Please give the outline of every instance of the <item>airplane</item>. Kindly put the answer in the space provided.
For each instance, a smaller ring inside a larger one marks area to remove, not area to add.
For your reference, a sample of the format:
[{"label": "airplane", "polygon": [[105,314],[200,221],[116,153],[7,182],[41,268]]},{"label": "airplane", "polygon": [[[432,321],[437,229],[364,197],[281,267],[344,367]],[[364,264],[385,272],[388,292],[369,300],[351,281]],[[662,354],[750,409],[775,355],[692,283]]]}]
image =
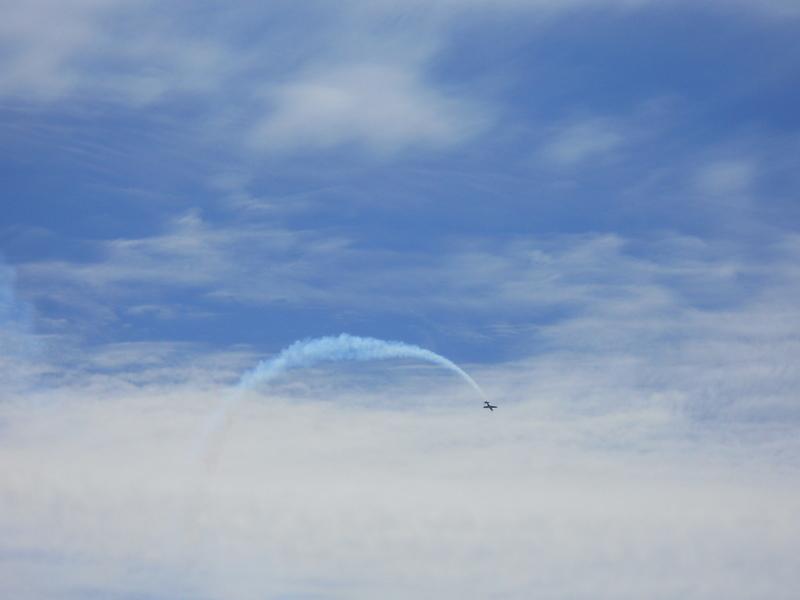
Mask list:
[{"label": "airplane", "polygon": [[498,406],[490,404],[488,400],[486,400],[483,408],[487,408],[488,409],[492,412]]}]

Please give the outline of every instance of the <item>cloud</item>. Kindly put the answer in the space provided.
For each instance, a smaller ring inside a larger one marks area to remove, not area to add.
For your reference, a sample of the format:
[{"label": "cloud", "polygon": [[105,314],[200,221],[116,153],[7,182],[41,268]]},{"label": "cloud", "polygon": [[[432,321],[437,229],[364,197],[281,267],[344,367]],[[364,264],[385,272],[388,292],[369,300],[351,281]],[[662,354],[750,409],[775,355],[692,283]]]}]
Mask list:
[{"label": "cloud", "polygon": [[679,126],[680,116],[685,110],[679,98],[667,96],[653,96],[625,111],[614,113],[586,113],[574,115],[547,126],[538,136],[535,160],[545,166],[569,170],[590,170],[594,168],[608,169],[609,167],[624,168],[624,163],[633,163],[632,156],[634,150],[644,157],[651,153],[655,143],[665,143],[670,129]]},{"label": "cloud", "polygon": [[[516,20],[569,15],[582,8],[642,8],[653,3],[631,0],[556,2],[452,2],[439,5],[345,2],[334,11],[320,2],[302,8],[279,2],[264,9],[235,4],[222,12],[203,2],[193,11],[184,11],[179,5],[91,0],[14,0],[6,3],[0,31],[5,49],[0,70],[0,96],[23,105],[42,105],[60,114],[74,112],[98,102],[109,110],[168,111],[180,106],[180,126],[200,140],[250,153],[330,149],[350,145],[382,154],[425,148],[440,150],[465,142],[494,120],[501,108],[480,100],[481,92],[451,88],[437,74],[437,62],[447,48],[456,25],[470,19],[482,19],[487,10]],[[620,143],[619,133],[608,123],[586,121],[567,128],[552,140],[547,156],[567,165],[614,150]],[[789,3],[775,1],[753,9],[782,15]]]},{"label": "cloud", "polygon": [[569,167],[577,165],[588,160],[606,160],[625,143],[625,136],[618,126],[612,120],[600,118],[589,118],[574,121],[559,127],[541,150],[542,156],[548,161],[558,166]]},{"label": "cloud", "polygon": [[[468,311],[514,310],[529,306],[583,303],[610,287],[634,289],[647,279],[650,265],[626,257],[622,250],[625,241],[614,235],[567,236],[555,242],[519,239],[500,243],[478,240],[457,241],[433,258],[428,254],[357,246],[354,240],[321,232],[288,230],[268,223],[226,226],[209,223],[194,211],[174,219],[161,234],[143,238],[111,240],[99,243],[97,259],[83,262],[43,261],[20,265],[20,272],[31,294],[59,298],[68,293],[105,302],[123,300],[139,307],[165,291],[182,289],[239,304],[262,304],[279,301],[298,305],[323,303],[328,306],[369,307],[380,297],[383,306],[455,307]],[[614,262],[629,281],[623,281],[607,271],[602,261]],[[420,282],[437,281],[437,287],[420,294]]]},{"label": "cloud", "polygon": [[32,306],[18,295],[16,270],[6,264],[2,256],[0,256],[0,376],[4,383],[0,398],[26,381],[27,377],[37,371],[33,363],[39,354],[40,344],[34,333],[33,326],[34,312]]},{"label": "cloud", "polygon": [[[433,256],[428,252],[400,251],[360,244],[357,240],[319,230],[293,230],[265,222],[214,224],[204,220],[196,211],[175,218],[156,236],[98,242],[97,255],[93,261],[34,261],[18,266],[28,293],[54,295],[64,289],[116,299],[123,293],[130,293],[131,308],[149,305],[145,298],[170,289],[186,289],[241,303],[289,300],[300,305],[325,299],[328,305],[361,306],[361,301],[425,305],[480,311],[515,311],[525,307],[562,306],[597,306],[597,301],[645,298],[647,293],[668,303],[679,301],[701,302],[739,301],[747,295],[737,287],[740,278],[766,278],[774,285],[780,278],[769,274],[788,268],[794,248],[791,236],[779,235],[770,246],[773,255],[765,265],[750,259],[731,257],[724,240],[716,243],[679,235],[663,235],[652,240],[628,239],[614,233],[536,237],[516,236],[501,240],[477,238],[453,238]],[[419,291],[429,281],[437,281],[436,287]]]},{"label": "cloud", "polygon": [[[797,516],[796,464],[779,459],[793,454],[797,438],[788,430],[765,444],[753,439],[751,426],[734,442],[712,431],[697,430],[666,407],[622,408],[617,398],[636,392],[622,379],[600,392],[608,407],[600,416],[577,406],[565,392],[572,381],[591,374],[590,365],[577,363],[557,376],[568,386],[550,389],[531,379],[491,416],[425,372],[387,388],[378,378],[358,392],[342,377],[322,395],[281,396],[274,391],[252,396],[240,407],[217,469],[211,473],[191,460],[191,447],[204,415],[218,405],[221,389],[204,389],[190,380],[146,388],[74,388],[39,390],[28,402],[0,404],[3,437],[0,441],[0,520],[4,590],[20,598],[136,594],[158,597],[276,598],[294,594],[327,598],[515,596],[526,597],[545,592],[552,598],[670,597],[690,589],[695,598],[791,597],[800,584],[795,567],[800,526]],[[481,374],[487,380],[524,377],[530,363]],[[761,565],[757,571],[739,569],[741,563]]]},{"label": "cloud", "polygon": [[233,64],[230,50],[219,40],[188,35],[181,31],[181,20],[170,9],[154,11],[155,3],[134,3],[127,0],[33,0],[29,2],[8,2],[0,32],[8,50],[0,83],[0,94],[17,100],[48,103],[69,100],[77,104],[100,97],[105,101],[143,108],[176,93],[202,94],[218,87]]},{"label": "cloud", "polygon": [[5,2],[3,23],[0,27],[0,35],[6,47],[0,78],[0,94],[30,96],[36,99],[52,100],[71,91],[78,73],[71,67],[71,63],[77,56],[92,50],[92,39],[102,31],[102,15],[110,5],[96,0],[72,0],[64,2],[55,2],[48,0],[34,0],[30,2]]},{"label": "cloud", "polygon": [[[432,34],[427,27],[404,32],[385,23],[393,17],[349,3],[332,13],[323,7],[296,9],[280,5],[256,11],[246,7],[235,7],[220,17],[218,29],[202,32],[191,25],[196,17],[174,8],[118,1],[75,0],[63,3],[41,0],[29,3],[12,2],[1,32],[9,49],[0,81],[0,95],[25,103],[60,101],[58,111],[101,99],[110,106],[154,111],[176,102],[188,102],[203,123],[193,124],[188,114],[183,121],[198,136],[237,148],[268,150],[326,149],[351,142],[384,153],[415,147],[443,148],[461,142],[480,128],[486,116],[483,108],[441,88],[428,74]],[[254,39],[250,31],[253,22],[270,22]],[[292,44],[297,35],[307,40],[301,48]]]},{"label": "cloud", "polygon": [[[711,205],[735,197],[768,198],[794,174],[784,138],[757,148],[770,132],[703,153],[682,127],[642,161],[626,160],[650,132],[669,129],[650,112],[574,114],[542,132],[538,156],[560,175],[598,164],[611,188],[588,187],[586,215],[568,207],[556,229],[598,229],[581,235],[553,233],[530,172],[509,188],[482,185],[517,178],[516,166],[500,165],[510,147],[489,145],[465,162],[429,162],[424,151],[449,149],[481,136],[500,110],[441,77],[463,74],[449,44],[468,19],[524,19],[655,4],[607,0],[417,3],[272,3],[269,9],[145,3],[37,0],[5,6],[0,97],[43,108],[66,138],[75,122],[58,116],[85,107],[96,137],[151,126],[198,128],[219,157],[245,147],[214,183],[230,204],[163,217],[155,199],[188,189],[186,203],[202,204],[194,153],[186,177],[165,166],[145,175],[117,155],[113,176],[170,190],[149,200],[147,217],[84,192],[101,177],[47,166],[64,148],[50,147],[40,168],[51,191],[75,173],[75,185],[14,217],[63,221],[62,235],[120,235],[65,245],[54,235],[19,244],[17,269],[0,268],[0,588],[10,597],[287,598],[531,598],[795,598],[800,588],[798,356],[800,352],[800,240],[785,220],[773,229],[759,220],[759,236],[696,236],[669,230],[677,220],[660,220],[656,203],[681,216],[687,197]],[[197,462],[194,451],[206,420],[240,377],[280,344],[287,330],[358,323],[358,332],[420,342],[384,330],[418,318],[436,349],[459,360],[500,408],[489,414],[450,372],[410,360],[294,368],[242,399],[214,471]],[[591,218],[617,201],[656,224],[609,233]],[[318,174],[342,166],[338,160],[279,161],[277,156],[332,151],[369,176]],[[291,190],[350,185],[312,215],[311,203]],[[60,217],[69,211],[126,222],[116,233]],[[353,165],[351,155],[413,158],[417,151],[423,159],[388,165]],[[419,214],[382,206],[421,189]],[[409,180],[376,202],[370,194]],[[33,357],[22,350],[34,341],[45,348]],[[257,346],[224,346],[245,336]],[[416,238],[404,230],[426,220]],[[213,339],[216,346],[175,339]]]},{"label": "cloud", "polygon": [[[799,351],[800,319],[794,300],[800,290],[797,267],[798,247],[794,236],[781,234],[751,257],[743,248],[733,252],[729,243],[667,234],[651,240],[629,240],[617,235],[551,236],[545,239],[518,238],[500,242],[476,239],[453,241],[435,255],[362,247],[350,240],[312,232],[291,232],[265,225],[214,226],[189,213],[157,237],[106,242],[104,255],[96,263],[34,262],[19,268],[28,296],[55,302],[69,296],[86,311],[71,316],[73,332],[84,319],[87,327],[97,326],[104,309],[122,326],[130,316],[136,317],[179,292],[197,315],[229,308],[292,311],[313,307],[327,312],[338,330],[348,325],[334,317],[344,311],[355,311],[360,319],[378,319],[388,315],[425,316],[428,327],[455,343],[501,343],[510,356],[540,355],[549,372],[572,371],[574,362],[593,361],[611,387],[616,376],[646,393],[652,383],[689,415],[722,419],[776,421],[799,418],[791,392],[799,384],[788,359]],[[594,397],[589,378],[585,387],[575,387],[574,396],[589,401]],[[190,320],[194,330],[208,321],[173,312],[170,318]],[[595,357],[607,356],[608,364]]]},{"label": "cloud", "polygon": [[[644,243],[614,235],[552,236],[546,239],[459,240],[437,256],[393,258],[318,234],[285,234],[264,225],[216,226],[189,212],[156,236],[107,242],[98,263],[27,265],[20,273],[57,286],[67,281],[112,305],[127,297],[118,290],[229,289],[231,302],[265,302],[292,289],[292,299],[350,306],[364,293],[361,306],[447,307],[450,314],[486,315],[522,328],[523,356],[495,365],[464,365],[501,409],[487,416],[447,374],[415,363],[386,363],[361,371],[335,367],[295,372],[239,405],[215,471],[209,473],[192,457],[203,423],[238,376],[261,359],[249,348],[214,351],[190,343],[117,343],[63,353],[45,381],[10,394],[0,406],[0,570],[4,590],[18,598],[112,596],[278,598],[293,594],[329,598],[509,596],[567,598],[668,598],[688,593],[697,598],[793,597],[800,586],[796,566],[800,536],[796,391],[800,382],[792,361],[800,351],[798,239],[780,235],[755,258],[731,252],[726,243],[667,234]],[[543,321],[525,310],[557,306],[565,313]],[[258,248],[259,261],[244,261],[241,247]],[[418,292],[425,280],[437,282],[430,294]]]},{"label": "cloud", "polygon": [[[305,268],[302,260],[346,247],[347,241],[339,238],[325,238],[273,226],[234,227],[214,226],[204,221],[199,213],[191,211],[172,220],[161,234],[137,239],[120,239],[104,241],[97,246],[99,258],[92,262],[75,263],[46,261],[30,263],[21,268],[28,277],[53,284],[59,281],[88,286],[105,294],[115,289],[132,292],[131,286],[146,284],[158,286],[214,289],[221,294],[229,283],[261,287],[258,281],[248,279],[257,273],[279,277],[295,268],[301,278]],[[241,254],[240,249],[250,246],[250,254]],[[252,253],[253,247],[258,247],[260,252]]]},{"label": "cloud", "polygon": [[279,86],[271,94],[274,107],[253,131],[252,141],[255,146],[272,150],[324,149],[349,144],[359,144],[381,154],[418,145],[435,147],[453,145],[481,130],[484,118],[480,111],[453,95],[447,96],[422,81],[419,67],[399,64],[363,64],[325,69]]},{"label": "cloud", "polygon": [[757,168],[753,161],[745,159],[729,159],[727,160],[718,160],[702,166],[698,171],[696,178],[696,184],[699,190],[713,196],[734,195],[740,195],[750,191],[757,172]]}]

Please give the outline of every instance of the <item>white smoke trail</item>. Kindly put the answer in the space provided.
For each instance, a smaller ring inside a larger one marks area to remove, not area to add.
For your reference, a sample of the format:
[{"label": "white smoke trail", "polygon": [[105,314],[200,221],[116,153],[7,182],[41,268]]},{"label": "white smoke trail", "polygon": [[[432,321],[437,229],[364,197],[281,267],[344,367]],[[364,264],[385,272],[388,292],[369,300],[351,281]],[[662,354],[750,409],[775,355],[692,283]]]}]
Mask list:
[{"label": "white smoke trail", "polygon": [[374,338],[367,338],[342,334],[335,337],[327,337],[298,341],[283,350],[278,356],[262,362],[242,377],[238,385],[239,389],[250,389],[267,383],[290,369],[309,367],[322,362],[363,361],[402,358],[414,358],[442,366],[457,374],[481,396],[485,397],[483,391],[469,375],[454,363],[443,356],[417,346],[396,341],[387,341]]},{"label": "white smoke trail", "polygon": [[[396,341],[391,341],[340,334],[342,335],[297,341],[283,350],[275,357],[261,362],[253,369],[242,376],[239,382],[208,422],[203,438],[203,446],[207,461],[213,462],[211,439],[218,432],[225,429],[230,421],[231,412],[242,396],[242,392],[267,384],[291,369],[310,367],[323,362],[364,361],[409,358],[417,359],[439,365],[448,369],[456,374],[479,394],[482,400],[487,397],[475,381],[464,371],[450,360],[429,350],[417,346]],[[215,445],[219,451],[219,442]]]}]

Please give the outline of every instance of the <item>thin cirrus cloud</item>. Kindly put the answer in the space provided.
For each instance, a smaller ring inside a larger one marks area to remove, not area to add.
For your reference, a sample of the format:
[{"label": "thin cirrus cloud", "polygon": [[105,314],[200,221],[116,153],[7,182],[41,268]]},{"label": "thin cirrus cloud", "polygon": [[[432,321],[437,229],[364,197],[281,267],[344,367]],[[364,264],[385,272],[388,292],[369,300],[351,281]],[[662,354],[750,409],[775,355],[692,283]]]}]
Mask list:
[{"label": "thin cirrus cloud", "polygon": [[[630,242],[618,236],[592,236],[544,241],[521,240],[502,245],[471,240],[445,250],[438,258],[360,249],[346,242],[270,229],[215,228],[192,214],[177,221],[171,231],[157,237],[111,243],[104,258],[95,264],[33,263],[19,267],[26,286],[52,300],[72,296],[74,305],[61,308],[74,324],[92,327],[104,311],[115,315],[102,324],[108,330],[124,328],[129,319],[141,317],[142,306],[150,307],[144,316],[169,321],[199,314],[194,327],[198,341],[205,340],[203,312],[211,315],[222,309],[278,306],[298,311],[313,305],[334,314],[347,308],[365,314],[422,314],[434,321],[445,316],[449,335],[459,340],[461,328],[495,339],[494,326],[505,323],[504,341],[525,354],[529,346],[547,352],[538,361],[537,372],[568,372],[600,351],[608,356],[609,365],[585,380],[597,382],[597,373],[615,374],[608,381],[640,381],[633,388],[665,391],[678,410],[716,420],[796,419],[791,390],[797,385],[788,357],[795,355],[798,317],[793,301],[798,291],[796,239],[786,235],[764,249],[770,260],[735,259],[716,244],[672,236],[654,241],[645,256],[631,253]],[[157,303],[167,290],[182,293],[191,310]],[[592,385],[573,388],[577,397],[593,398]],[[243,259],[242,248],[258,249],[258,260]],[[528,324],[538,322],[532,333]]]},{"label": "thin cirrus cloud", "polygon": [[559,167],[570,167],[577,166],[588,160],[601,161],[608,160],[626,141],[625,134],[619,125],[610,120],[597,117],[579,120],[568,123],[556,129],[549,139],[543,146],[540,152],[545,160]]},{"label": "thin cirrus cloud", "polygon": [[254,128],[251,140],[254,147],[273,150],[323,149],[346,144],[361,144],[379,153],[419,145],[435,147],[451,145],[470,137],[484,126],[485,117],[479,109],[453,95],[447,95],[424,83],[417,66],[403,64],[364,64],[324,69],[279,86],[270,93],[272,109]]},{"label": "thin cirrus cloud", "polygon": [[[265,302],[281,296],[280,283],[311,286],[312,281],[327,288],[329,304],[357,302],[359,294],[364,298],[404,296],[404,303],[418,294],[418,282],[436,282],[436,288],[414,302],[471,309],[501,305],[508,309],[544,303],[582,303],[611,290],[634,290],[645,284],[656,284],[672,294],[709,298],[726,297],[739,285],[737,277],[768,277],[777,282],[797,251],[790,235],[781,233],[763,250],[771,252],[771,262],[761,265],[754,259],[726,258],[724,241],[713,243],[675,235],[664,235],[649,242],[633,241],[617,234],[596,234],[535,238],[519,236],[499,242],[490,238],[453,238],[435,255],[360,245],[347,236],[331,236],[323,232],[293,230],[267,223],[221,225],[190,212],[171,221],[161,233],[146,237],[95,242],[96,256],[88,261],[30,261],[17,266],[21,279],[30,283],[38,281],[54,292],[60,284],[103,294],[138,286],[143,294],[151,286],[179,289],[227,289],[233,302]],[[318,295],[306,296],[296,287],[291,295],[299,305]],[[245,248],[258,248],[257,259],[243,254]],[[701,282],[714,282],[713,286],[702,290]],[[640,256],[628,251],[638,247]],[[337,291],[350,290],[342,297]]]},{"label": "thin cirrus cloud", "polygon": [[[298,10],[296,23],[286,17],[287,7],[281,4],[268,11],[263,32],[246,46],[236,43],[237,34],[246,34],[254,16],[264,16],[239,7],[214,31],[193,32],[189,25],[194,22],[168,6],[119,0],[105,2],[98,0],[34,0],[27,2],[7,2],[0,31],[6,47],[0,94],[47,100],[98,92],[145,105],[178,91],[202,96],[235,84],[245,96],[265,83],[263,74],[279,77],[267,82],[281,87],[281,73],[301,73],[309,63],[328,63],[331,56],[348,56],[354,68],[365,55],[393,55],[420,56],[419,48],[437,49],[448,36],[448,22],[457,16],[479,16],[487,8],[482,1],[444,3],[437,8],[412,3],[404,6],[345,1],[336,12],[328,12],[322,4],[313,5],[305,12]],[[512,0],[491,6],[508,14],[566,14],[585,4],[634,9],[648,6],[649,0],[557,1],[522,2]],[[307,55],[301,50],[287,53],[280,30],[270,25],[271,20],[286,28],[285,33],[308,34],[308,27],[316,28],[326,42]],[[783,15],[793,2],[739,3],[745,9]],[[410,16],[419,17],[417,28],[399,35],[391,22]],[[270,54],[277,49],[290,60],[278,61]],[[208,4],[199,4],[198,16],[212,9]],[[425,69],[424,60],[416,67]]]},{"label": "thin cirrus cloud", "polygon": [[739,195],[750,191],[758,172],[758,167],[753,161],[745,158],[731,158],[711,161],[699,168],[696,178],[696,186],[700,191],[712,196],[729,195]]},{"label": "thin cirrus cloud", "polygon": [[[20,101],[37,100],[46,103],[61,100],[62,109],[97,98],[141,110],[152,110],[176,100],[197,104],[202,115],[204,136],[216,134],[229,143],[238,136],[252,150],[313,150],[353,143],[385,154],[413,146],[439,148],[452,145],[474,135],[487,116],[479,106],[444,90],[427,77],[429,34],[423,27],[418,35],[388,43],[373,31],[385,17],[351,18],[352,5],[330,19],[342,29],[355,26],[355,33],[337,32],[334,25],[315,25],[321,38],[330,40],[315,51],[299,50],[294,58],[277,60],[287,54],[282,42],[286,32],[267,25],[259,39],[242,48],[231,39],[247,33],[246,14],[228,22],[226,31],[197,34],[188,30],[170,10],[158,14],[150,4],[79,2],[61,4],[42,1],[30,4],[13,3],[2,31],[9,47],[0,83],[0,95]],[[364,47],[376,61],[363,63]],[[289,32],[300,24],[289,23]],[[138,23],[148,26],[133,30]]]},{"label": "thin cirrus cloud", "polygon": [[[316,4],[287,20],[284,4],[272,9],[259,36],[250,31],[253,11],[238,9],[213,32],[194,27],[169,6],[165,9],[152,3],[40,0],[8,4],[0,30],[6,48],[0,78],[0,96],[19,100],[59,101],[63,110],[97,98],[138,110],[151,110],[174,101],[188,102],[199,107],[197,130],[207,136],[256,151],[324,150],[348,144],[385,154],[415,148],[441,149],[461,143],[481,132],[497,116],[491,106],[445,88],[431,76],[431,67],[448,38],[450,22],[477,17],[488,8],[481,2],[444,4],[435,10],[413,4],[404,8],[347,1],[333,14]],[[589,122],[573,124],[550,143],[545,154],[560,164],[572,164],[620,146],[619,133],[607,123]],[[494,8],[509,16],[516,14],[556,16],[590,3],[508,2]],[[308,36],[307,26],[323,41],[309,50],[286,51],[285,36]],[[604,7],[634,10],[647,6],[649,2],[610,1],[597,3]],[[400,34],[393,23],[410,15],[418,19],[418,28]],[[782,12],[788,3],[758,3],[766,12]],[[198,15],[212,8],[201,4]],[[247,37],[247,45],[235,40]]]}]

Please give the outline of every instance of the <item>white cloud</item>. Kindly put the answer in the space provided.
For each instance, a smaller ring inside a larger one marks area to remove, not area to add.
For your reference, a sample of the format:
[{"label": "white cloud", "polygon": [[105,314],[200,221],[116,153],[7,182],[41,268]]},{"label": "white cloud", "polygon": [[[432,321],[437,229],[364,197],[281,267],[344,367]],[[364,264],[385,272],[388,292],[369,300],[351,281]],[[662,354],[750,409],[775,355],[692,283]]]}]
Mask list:
[{"label": "white cloud", "polygon": [[648,153],[647,144],[652,145],[656,137],[663,134],[665,130],[674,125],[675,115],[681,111],[680,102],[673,96],[655,96],[638,104],[629,111],[614,114],[600,113],[578,114],[549,126],[540,134],[535,158],[546,165],[569,169],[583,168],[598,165],[606,166],[629,159],[634,149]]},{"label": "white cloud", "polygon": [[91,52],[93,40],[102,30],[102,16],[112,4],[98,0],[67,0],[63,2],[54,2],[50,0],[8,1],[3,6],[3,18],[0,27],[0,38],[6,48],[0,72],[0,95],[30,95],[36,98],[53,99],[71,91],[78,73],[70,63],[83,53]]},{"label": "white cloud", "polygon": [[[37,369],[30,363],[37,358],[40,345],[33,332],[33,322],[34,312],[29,303],[18,296],[16,270],[6,265],[4,259],[0,255],[0,378],[3,382],[3,387],[10,390],[24,381],[26,376]],[[0,401],[5,390],[0,387]]]},{"label": "white cloud", "polygon": [[715,196],[740,196],[749,192],[757,173],[757,168],[752,160],[739,158],[735,159],[716,160],[702,166],[698,170],[696,177],[696,185],[699,191]]},{"label": "white cloud", "polygon": [[736,304],[744,298],[735,294],[738,277],[758,277],[770,283],[764,293],[780,282],[782,274],[795,281],[790,265],[797,250],[785,235],[772,241],[768,263],[732,258],[726,245],[669,235],[648,243],[639,240],[636,247],[652,249],[655,258],[638,257],[627,251],[631,241],[616,235],[551,236],[543,239],[517,237],[500,242],[480,239],[454,240],[435,255],[360,246],[349,238],[320,231],[291,230],[266,223],[211,225],[194,212],[175,219],[162,233],[149,237],[100,242],[95,262],[31,262],[18,266],[27,294],[58,297],[65,289],[109,300],[129,293],[130,308],[156,306],[146,295],[172,289],[191,289],[235,302],[260,304],[283,299],[298,305],[323,301],[329,306],[372,307],[377,297],[388,306],[444,307],[477,312],[513,312],[529,307],[563,306],[575,309],[604,306],[607,300],[624,311],[625,301],[680,308],[687,298],[701,297],[713,303],[726,299]]},{"label": "white cloud", "polygon": [[[195,311],[221,304],[268,307],[275,302],[283,309],[321,307],[335,314],[345,309],[365,314],[450,315],[442,331],[457,338],[462,335],[458,322],[471,322],[466,337],[501,335],[517,353],[545,353],[541,364],[554,371],[571,371],[574,363],[592,359],[613,385],[614,377],[637,380],[638,389],[647,390],[649,381],[690,414],[712,413],[715,418],[773,420],[799,417],[792,392],[799,384],[788,358],[800,351],[800,318],[794,300],[800,292],[800,273],[797,269],[798,245],[792,236],[776,237],[772,245],[763,247],[759,259],[736,258],[724,244],[673,236],[651,241],[644,254],[633,254],[626,239],[616,236],[566,236],[544,240],[519,239],[505,243],[465,241],[445,249],[435,257],[360,247],[346,240],[309,232],[289,232],[267,226],[214,227],[189,214],[159,237],[108,242],[105,257],[97,263],[33,263],[19,268],[28,295],[55,301],[70,294],[77,306],[85,303],[89,322],[98,327],[103,309],[116,314],[149,310],[174,290],[192,291]],[[575,397],[592,398],[591,384],[573,389]],[[707,398],[726,398],[721,405]],[[608,355],[608,365],[595,357]]]},{"label": "white cloud", "polygon": [[[134,594],[173,597],[278,598],[293,594],[325,598],[490,597],[494,594],[523,598],[545,593],[552,598],[670,598],[690,590],[693,598],[792,598],[800,584],[796,567],[800,530],[795,465],[775,458],[797,446],[791,433],[772,437],[772,446],[693,431],[669,410],[645,408],[592,417],[557,389],[544,390],[531,381],[494,414],[485,414],[458,389],[442,388],[423,377],[416,385],[351,392],[346,386],[303,399],[266,395],[248,398],[233,421],[216,468],[208,473],[192,452],[205,415],[220,401],[221,390],[199,391],[192,383],[124,393],[96,390],[48,391],[0,407],[4,431],[0,461],[0,527],[3,531],[1,571],[4,591],[21,598]],[[623,381],[601,393],[611,405],[631,391]],[[411,410],[399,409],[421,391],[424,399]],[[561,380],[588,375],[579,364]],[[759,564],[758,570],[742,569],[740,564]]]},{"label": "white cloud", "polygon": [[7,2],[4,6],[4,18],[0,28],[0,35],[7,48],[0,77],[0,95],[31,101],[96,100],[117,102],[142,107],[162,99],[165,95],[176,92],[202,93],[219,87],[234,63],[230,50],[219,40],[184,35],[180,30],[180,21],[170,10],[162,11],[154,2],[136,3],[127,0],[33,0]]},{"label": "white cloud", "polygon": [[[650,257],[632,255],[618,236],[586,236],[500,244],[465,242],[423,265],[374,260],[384,268],[378,284],[367,257],[344,243],[306,260],[302,235],[270,238],[268,229],[215,228],[188,214],[158,237],[110,242],[104,264],[73,269],[64,264],[41,271],[52,283],[57,273],[110,294],[119,284],[202,286],[229,288],[238,300],[271,298],[289,289],[300,299],[304,289],[331,303],[350,304],[365,290],[370,304],[436,305],[497,314],[502,320],[526,305],[570,306],[571,314],[529,331],[532,356],[496,366],[464,365],[501,407],[486,416],[459,383],[428,367],[382,363],[362,372],[332,366],[292,374],[277,387],[245,399],[224,438],[215,472],[206,474],[193,453],[207,416],[227,393],[223,385],[257,361],[251,352],[213,353],[190,345],[145,343],[105,345],[52,368],[60,387],[27,389],[0,402],[0,555],[2,590],[19,598],[122,594],[244,598],[316,595],[324,598],[546,596],[553,598],[794,597],[799,587],[797,561],[800,539],[796,389],[800,386],[792,361],[800,351],[798,240],[788,235],[766,249],[768,262],[734,259],[710,242],[666,236]],[[690,301],[694,281],[704,288],[723,288],[742,275],[759,279],[758,292],[701,309]],[[238,244],[271,246],[258,263],[243,264]],[[293,256],[294,265],[274,271],[267,256]],[[419,294],[420,273],[436,283],[437,294]],[[343,288],[322,277],[327,273],[348,273]],[[184,278],[170,272],[197,270]]]},{"label": "white cloud", "polygon": [[558,166],[567,167],[575,166],[588,160],[595,160],[606,161],[617,150],[621,147],[626,140],[626,136],[619,126],[609,119],[599,118],[589,118],[578,120],[565,124],[557,129],[541,150],[542,156],[550,162]]},{"label": "white cloud", "polygon": [[[268,226],[214,227],[203,221],[199,214],[190,212],[173,220],[162,234],[138,239],[120,239],[101,242],[98,246],[100,257],[96,262],[73,263],[48,261],[24,265],[20,268],[26,276],[41,282],[45,293],[50,294],[59,282],[84,286],[107,293],[119,288],[132,293],[131,285],[148,284],[155,286],[214,289],[221,294],[229,285],[263,288],[252,276],[260,274],[272,281],[295,270],[299,280],[307,273],[307,260],[346,248],[347,240],[321,237],[312,234]],[[240,252],[244,248],[250,248],[248,253]]]},{"label": "white cloud", "polygon": [[[61,111],[91,103],[145,110],[175,99],[194,102],[196,122],[187,116],[185,125],[214,142],[267,150],[325,149],[347,143],[384,153],[419,147],[442,148],[465,141],[496,114],[490,106],[439,84],[430,68],[457,18],[480,18],[485,10],[501,10],[517,18],[552,17],[590,6],[634,8],[650,2],[631,0],[579,0],[568,2],[510,0],[490,7],[481,1],[445,3],[432,7],[424,3],[377,4],[354,1],[342,3],[334,12],[320,3],[295,12],[280,3],[267,9],[234,5],[219,13],[202,4],[197,13],[185,11],[179,5],[121,0],[13,0],[4,4],[0,35],[4,48],[0,72],[0,96],[26,103],[47,102]],[[566,128],[550,143],[549,156],[561,164],[572,164],[613,151],[622,142],[613,124],[589,121]],[[195,21],[205,9],[217,26],[198,28]],[[258,37],[252,34],[253,23],[266,22]],[[782,11],[787,3],[773,2],[776,11]]]},{"label": "white cloud", "polygon": [[276,87],[271,94],[274,108],[253,131],[252,141],[256,146],[273,150],[288,150],[326,148],[349,144],[359,144],[379,153],[420,145],[436,147],[450,145],[469,137],[481,128],[483,117],[480,111],[473,109],[464,101],[436,90],[422,80],[420,67],[416,65],[376,63],[327,68]]},{"label": "white cloud", "polygon": [[[403,32],[391,27],[379,34],[387,15],[360,10],[358,3],[345,5],[330,15],[330,23],[321,19],[309,29],[300,10],[296,22],[281,14],[281,6],[260,10],[236,6],[220,18],[220,27],[201,34],[183,22],[185,15],[177,8],[126,2],[36,0],[30,3],[12,1],[0,30],[7,48],[0,80],[0,95],[26,102],[60,102],[59,109],[99,101],[142,109],[177,98],[195,101],[203,121],[200,135],[255,149],[327,148],[352,142],[384,153],[421,145],[439,148],[457,143],[475,132],[485,116],[482,108],[440,88],[427,74],[432,33],[426,26]],[[271,18],[275,21],[254,41],[248,31],[253,21]],[[291,46],[299,34],[307,40],[303,47]]]}]

